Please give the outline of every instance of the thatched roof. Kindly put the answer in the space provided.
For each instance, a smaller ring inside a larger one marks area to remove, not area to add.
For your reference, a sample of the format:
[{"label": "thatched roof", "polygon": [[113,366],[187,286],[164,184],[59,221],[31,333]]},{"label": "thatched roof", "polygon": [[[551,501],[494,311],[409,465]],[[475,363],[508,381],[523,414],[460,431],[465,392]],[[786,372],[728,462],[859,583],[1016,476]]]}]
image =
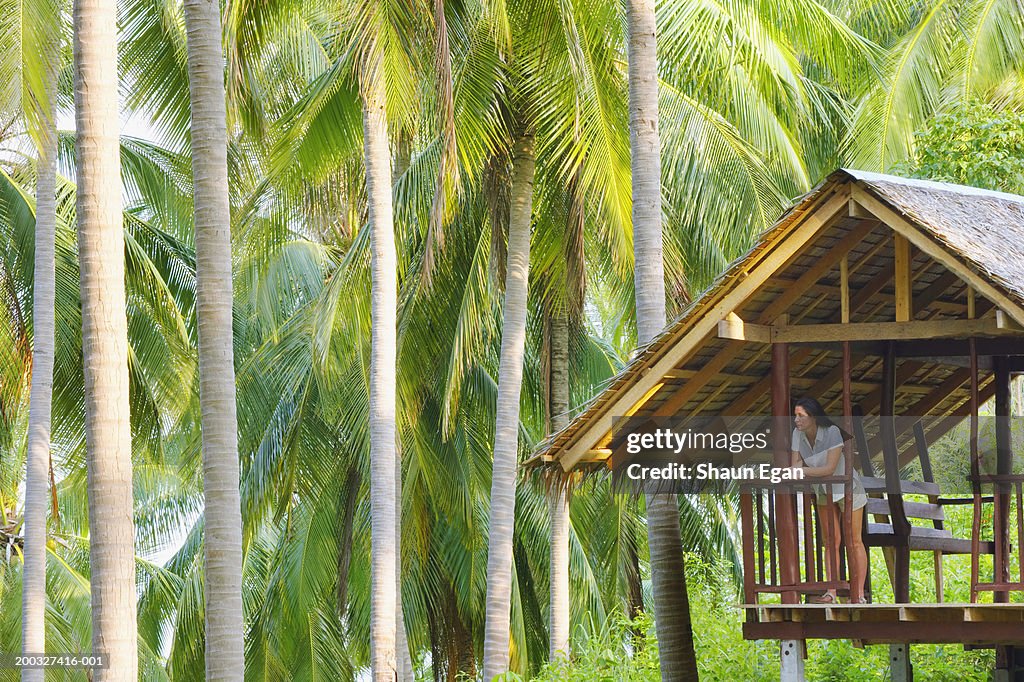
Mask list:
[{"label": "thatched roof", "polygon": [[[597,460],[585,454],[606,441],[611,419],[636,409],[636,414],[683,413],[752,414],[766,409],[769,362],[763,346],[720,338],[715,332],[719,320],[734,311],[744,320],[769,321],[784,313],[798,323],[821,324],[838,321],[838,271],[821,267],[835,262],[834,252],[848,252],[856,322],[895,320],[891,286],[893,230],[902,230],[916,239],[913,285],[917,320],[964,318],[967,283],[982,294],[978,316],[995,316],[997,307],[1024,325],[1024,197],[967,187],[840,169],[798,201],[651,343],[639,349],[631,362],[566,427],[543,442],[527,464],[531,467],[558,460],[566,470]],[[909,360],[902,365],[904,390],[897,404],[908,414],[957,414],[966,402],[961,369],[932,363]],[[839,358],[834,349],[800,347],[789,364],[795,390],[811,389],[826,402],[837,400],[836,375]],[[879,393],[880,367],[866,354],[855,365],[854,398],[870,410]],[[888,217],[885,222],[875,216],[845,210],[850,201],[869,204]]]},{"label": "thatched roof", "polygon": [[1024,197],[1017,195],[952,184],[902,178],[874,173],[844,169],[837,172],[859,180],[920,226],[926,229],[948,248],[966,261],[978,274],[982,274],[994,284],[998,284],[1008,293],[1024,303]]}]

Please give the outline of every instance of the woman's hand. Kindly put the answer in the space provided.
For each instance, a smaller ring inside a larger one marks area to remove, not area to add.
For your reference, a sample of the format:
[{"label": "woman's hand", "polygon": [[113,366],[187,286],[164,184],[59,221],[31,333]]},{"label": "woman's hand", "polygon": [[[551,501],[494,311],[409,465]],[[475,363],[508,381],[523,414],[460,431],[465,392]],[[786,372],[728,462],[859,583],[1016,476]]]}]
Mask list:
[{"label": "woman's hand", "polygon": [[842,454],[842,446],[838,446],[828,451],[828,458],[826,464],[820,467],[804,467],[803,472],[805,477],[823,477],[832,476],[835,472],[837,468],[839,459]]}]

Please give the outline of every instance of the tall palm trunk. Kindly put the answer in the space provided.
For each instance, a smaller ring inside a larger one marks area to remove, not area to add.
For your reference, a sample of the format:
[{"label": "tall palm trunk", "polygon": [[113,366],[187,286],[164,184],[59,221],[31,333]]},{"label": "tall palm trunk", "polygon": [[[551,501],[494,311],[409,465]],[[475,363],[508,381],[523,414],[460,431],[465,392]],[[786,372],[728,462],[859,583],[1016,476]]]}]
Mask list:
[{"label": "tall palm trunk", "polygon": [[[569,573],[569,521],[568,488],[558,481],[548,492],[549,515],[551,528],[550,553],[550,613],[549,656],[551,660],[569,654],[570,614]],[[566,311],[562,310],[554,313],[551,318],[550,337],[550,395],[549,404],[552,432],[556,433],[567,426],[569,406],[569,372],[568,327]]]},{"label": "tall palm trunk", "polygon": [[[646,344],[665,327],[665,295],[662,244],[660,142],[658,126],[658,95],[655,9],[654,0],[628,0],[629,53],[629,95],[631,152],[636,306],[639,344]],[[648,537],[659,653],[663,680],[698,680],[680,534],[678,503],[675,495],[657,494],[647,496]]]},{"label": "tall palm trunk", "polygon": [[219,5],[215,0],[184,0],[191,116],[191,141],[194,190],[200,397],[205,507],[204,579],[206,651],[206,680],[242,680],[244,676],[244,627],[241,583],[242,561],[242,534],[232,321],[233,290],[225,93]]},{"label": "tall palm trunk", "polygon": [[127,328],[124,281],[124,238],[122,220],[120,165],[115,0],[75,0],[73,18],[74,23],[77,197],[86,425],[92,617],[92,652],[108,654],[109,667],[94,670],[98,682],[137,680],[137,640]]},{"label": "tall palm trunk", "polygon": [[524,134],[517,138],[512,173],[504,309],[498,383],[492,482],[491,490],[483,671],[483,677],[487,681],[509,669],[510,616],[514,521],[520,397],[525,347],[530,239],[535,162],[533,135]]},{"label": "tall palm trunk", "polygon": [[[414,678],[414,671],[403,614],[402,601],[401,553],[402,483],[402,458],[401,439],[396,436],[395,475],[395,507],[396,595],[396,658],[398,669],[397,682],[412,682]],[[407,171],[411,160],[412,139],[408,134],[399,134],[393,162],[393,177],[396,181]]]},{"label": "tall palm trunk", "polygon": [[364,109],[364,149],[368,210],[371,229],[371,350],[369,400],[371,448],[371,570],[372,578],[370,643],[372,679],[376,682],[392,682],[397,674],[397,592],[396,511],[397,507],[396,462],[397,257],[393,226],[391,171],[385,94],[380,53],[367,56],[360,83]]},{"label": "tall palm trunk", "polygon": [[400,441],[396,439],[396,452],[394,477],[395,483],[395,561],[396,566],[395,577],[396,648],[397,682],[414,682],[414,670],[404,621],[402,604],[401,548],[402,484],[401,452]]},{"label": "tall palm trunk", "polygon": [[[56,152],[57,148],[56,127],[52,107],[41,134],[36,186],[36,215],[34,256],[32,377],[31,381],[26,469],[24,521],[24,558],[22,624],[22,651],[26,654],[45,654],[46,559],[48,488],[48,473],[50,453],[51,415],[54,354],[55,301]],[[24,682],[43,682],[45,670],[25,668],[21,674]],[[51,80],[49,84],[51,96],[55,95]]]}]

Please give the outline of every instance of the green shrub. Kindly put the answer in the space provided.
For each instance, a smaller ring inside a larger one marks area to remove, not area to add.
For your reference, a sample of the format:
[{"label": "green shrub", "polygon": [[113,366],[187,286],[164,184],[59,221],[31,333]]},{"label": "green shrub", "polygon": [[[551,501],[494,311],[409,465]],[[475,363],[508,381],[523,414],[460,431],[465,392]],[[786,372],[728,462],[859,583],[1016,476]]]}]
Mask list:
[{"label": "green shrub", "polygon": [[[688,585],[698,665],[702,682],[767,681],[780,679],[778,641],[747,641],[742,638],[743,611],[738,606],[740,598],[725,566],[708,562],[695,555],[687,556]],[[534,679],[539,682],[580,682],[589,681],[660,682],[655,625],[649,615],[642,614],[634,623],[618,614],[604,623],[589,622],[578,630],[572,660],[547,664]],[[888,646],[878,645],[857,648],[848,640],[813,640],[808,643],[807,679],[816,682],[864,682],[889,679]],[[988,680],[994,663],[993,650],[964,651],[960,645],[914,645],[910,651],[916,680],[972,682]],[[933,593],[931,554],[914,553],[914,591],[920,600],[930,600]],[[947,558],[946,585],[947,595],[964,593],[969,575],[969,565]],[[885,576],[885,563],[879,551],[871,555],[877,593],[891,595]],[[639,647],[634,633],[643,633]],[[520,680],[515,676],[508,676],[508,680]]]}]

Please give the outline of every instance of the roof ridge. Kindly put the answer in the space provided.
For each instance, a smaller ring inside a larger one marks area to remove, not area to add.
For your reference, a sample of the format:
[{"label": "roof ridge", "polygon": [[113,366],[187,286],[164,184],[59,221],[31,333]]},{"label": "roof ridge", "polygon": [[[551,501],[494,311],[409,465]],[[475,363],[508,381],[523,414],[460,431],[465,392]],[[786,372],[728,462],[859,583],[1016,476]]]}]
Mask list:
[{"label": "roof ridge", "polygon": [[869,182],[884,182],[940,191],[952,192],[964,195],[997,198],[1017,203],[1024,204],[1024,196],[1011,193],[939,181],[911,178],[847,168],[842,168],[841,171],[858,180]]}]

